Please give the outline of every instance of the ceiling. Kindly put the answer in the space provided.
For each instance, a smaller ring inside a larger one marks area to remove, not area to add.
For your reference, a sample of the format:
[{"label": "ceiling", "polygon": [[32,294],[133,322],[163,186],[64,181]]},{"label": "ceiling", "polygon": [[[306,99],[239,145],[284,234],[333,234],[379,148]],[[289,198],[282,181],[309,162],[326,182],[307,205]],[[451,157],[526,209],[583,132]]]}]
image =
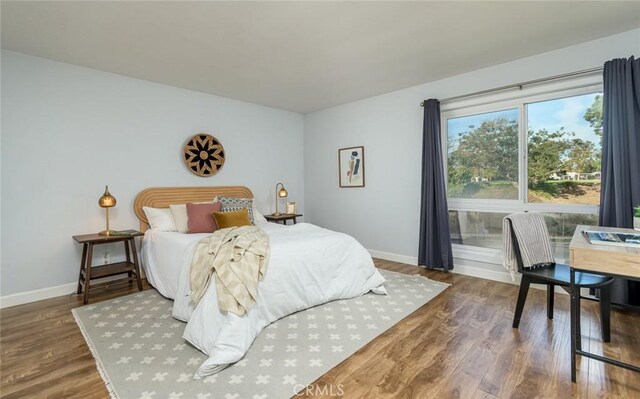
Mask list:
[{"label": "ceiling", "polygon": [[2,48],[105,71],[278,108],[304,113],[400,89],[640,27],[640,2],[309,2],[3,2],[1,6],[1,40]]}]

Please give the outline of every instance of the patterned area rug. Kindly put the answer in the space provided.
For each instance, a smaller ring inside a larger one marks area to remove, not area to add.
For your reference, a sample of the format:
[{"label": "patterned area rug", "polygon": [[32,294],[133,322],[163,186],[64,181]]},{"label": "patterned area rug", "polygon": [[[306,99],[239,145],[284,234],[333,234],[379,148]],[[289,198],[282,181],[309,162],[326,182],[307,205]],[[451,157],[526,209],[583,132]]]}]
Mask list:
[{"label": "patterned area rug", "polygon": [[[246,399],[290,398],[322,375],[405,317],[442,292],[449,285],[418,276],[410,276],[380,269],[386,280],[387,296],[371,294],[351,299],[332,302],[290,315],[268,326],[255,341],[244,359],[217,374],[201,380],[192,380],[193,374],[206,356],[181,338],[185,324],[171,318],[172,302],[152,290],[74,309],[73,314],[95,358],[99,370],[113,398],[128,399],[188,399]],[[336,386],[336,394],[342,394]]]}]

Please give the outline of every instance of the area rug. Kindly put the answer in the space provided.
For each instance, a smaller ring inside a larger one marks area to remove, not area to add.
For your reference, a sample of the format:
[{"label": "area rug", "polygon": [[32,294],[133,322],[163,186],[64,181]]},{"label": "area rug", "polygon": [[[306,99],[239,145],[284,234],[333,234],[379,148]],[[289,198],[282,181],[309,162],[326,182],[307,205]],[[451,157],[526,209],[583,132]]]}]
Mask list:
[{"label": "area rug", "polygon": [[245,357],[239,362],[216,374],[200,380],[193,380],[192,376],[206,356],[186,342],[181,336],[186,324],[171,318],[172,301],[162,297],[154,289],[75,309],[73,314],[96,360],[97,366],[113,398],[130,399],[189,399],[246,399],[290,398],[405,317],[441,293],[448,285],[421,277],[380,270],[386,279],[387,295],[366,294],[360,297],[332,302],[290,315],[268,326],[258,337]]}]

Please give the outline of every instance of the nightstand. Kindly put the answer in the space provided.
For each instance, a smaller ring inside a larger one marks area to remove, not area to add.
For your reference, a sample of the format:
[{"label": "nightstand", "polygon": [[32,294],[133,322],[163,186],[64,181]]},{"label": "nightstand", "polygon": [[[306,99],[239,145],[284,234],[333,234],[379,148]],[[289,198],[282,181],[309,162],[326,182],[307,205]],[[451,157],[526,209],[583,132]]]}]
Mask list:
[{"label": "nightstand", "polygon": [[292,220],[294,225],[295,224],[297,223],[297,217],[299,217],[304,216],[301,214],[282,214],[278,215],[264,215],[265,219],[270,222],[274,222],[276,223],[283,222],[281,223],[285,225],[287,224],[287,220]]},{"label": "nightstand", "polygon": [[[135,242],[135,237],[142,236],[142,233],[137,232],[133,234],[122,236],[106,236],[95,234],[77,235],[72,237],[75,241],[83,245],[83,250],[78,283],[77,294],[81,294],[84,284],[84,290],[83,305],[88,303],[91,280],[101,278],[127,273],[130,282],[133,275],[135,275],[139,291],[143,289],[140,275],[140,271]],[[124,242],[126,261],[92,267],[93,246],[116,242]]]}]

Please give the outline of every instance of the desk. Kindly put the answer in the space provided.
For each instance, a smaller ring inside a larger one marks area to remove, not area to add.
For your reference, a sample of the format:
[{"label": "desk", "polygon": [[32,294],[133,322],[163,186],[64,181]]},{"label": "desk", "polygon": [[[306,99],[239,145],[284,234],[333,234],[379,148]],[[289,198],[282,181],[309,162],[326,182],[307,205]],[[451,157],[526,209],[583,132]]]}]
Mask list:
[{"label": "desk", "polygon": [[597,274],[640,281],[640,248],[594,244],[590,244],[580,233],[584,230],[595,230],[609,232],[620,232],[638,234],[636,230],[630,229],[578,225],[575,231],[570,244],[570,267],[571,319],[571,381],[576,382],[576,355],[590,358],[640,373],[640,367],[632,365],[577,349],[577,323],[581,322],[576,318],[576,306],[579,293],[579,288],[575,286],[575,271],[593,272]]}]

